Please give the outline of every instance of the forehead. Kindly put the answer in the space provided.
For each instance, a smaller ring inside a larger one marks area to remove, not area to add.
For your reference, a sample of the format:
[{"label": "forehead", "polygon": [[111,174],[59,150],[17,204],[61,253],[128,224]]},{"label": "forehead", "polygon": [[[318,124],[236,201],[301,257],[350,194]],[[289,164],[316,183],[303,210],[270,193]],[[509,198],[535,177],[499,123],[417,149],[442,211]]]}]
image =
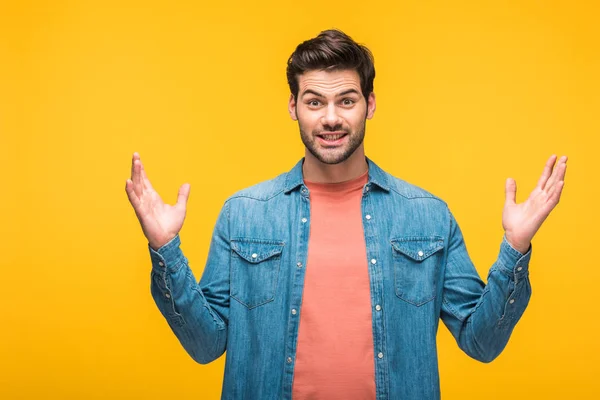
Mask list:
[{"label": "forehead", "polygon": [[321,70],[311,70],[313,71],[308,71],[298,76],[299,91],[299,95],[301,95],[307,90],[312,90],[322,94],[333,94],[350,89],[354,89],[360,93],[361,89],[360,82],[360,78],[358,74],[355,70],[333,70],[329,71]]}]

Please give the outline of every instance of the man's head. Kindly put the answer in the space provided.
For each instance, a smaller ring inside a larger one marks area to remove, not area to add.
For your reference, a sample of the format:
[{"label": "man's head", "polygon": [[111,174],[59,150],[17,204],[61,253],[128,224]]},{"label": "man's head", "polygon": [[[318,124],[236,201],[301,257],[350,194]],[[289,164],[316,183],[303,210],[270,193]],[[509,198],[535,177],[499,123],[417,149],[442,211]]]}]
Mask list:
[{"label": "man's head", "polygon": [[291,93],[289,104],[291,118],[298,121],[302,140],[310,154],[324,164],[338,164],[349,158],[362,145],[365,132],[366,119],[372,118],[375,108],[375,97],[373,91],[373,82],[375,75],[372,54],[367,48],[354,42],[350,37],[338,30],[328,30],[320,33],[317,37],[301,43],[288,60],[287,77]]}]

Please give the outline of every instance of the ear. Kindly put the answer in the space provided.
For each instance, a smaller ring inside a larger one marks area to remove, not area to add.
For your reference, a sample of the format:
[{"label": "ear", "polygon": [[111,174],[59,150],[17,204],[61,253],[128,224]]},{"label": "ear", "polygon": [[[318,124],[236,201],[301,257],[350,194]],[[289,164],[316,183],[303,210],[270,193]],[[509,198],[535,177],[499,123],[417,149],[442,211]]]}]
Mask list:
[{"label": "ear", "polygon": [[288,111],[292,119],[292,120],[297,121],[296,102],[295,98],[294,98],[293,94],[290,94],[290,96],[288,106]]},{"label": "ear", "polygon": [[367,102],[367,119],[371,119],[373,116],[376,109],[376,103],[375,96],[374,92],[371,92],[368,97]]}]

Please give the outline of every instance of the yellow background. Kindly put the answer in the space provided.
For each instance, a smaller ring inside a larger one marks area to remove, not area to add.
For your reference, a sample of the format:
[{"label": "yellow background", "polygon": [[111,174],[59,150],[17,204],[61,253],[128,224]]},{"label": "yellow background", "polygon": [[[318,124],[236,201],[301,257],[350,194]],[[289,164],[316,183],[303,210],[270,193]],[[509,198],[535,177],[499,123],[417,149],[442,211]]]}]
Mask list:
[{"label": "yellow background", "polygon": [[533,299],[504,352],[492,364],[481,364],[462,354],[444,326],[439,327],[439,357],[443,399],[591,399],[598,395],[600,354],[597,298],[600,292],[598,264],[599,194],[598,169],[600,89],[599,7],[595,1],[534,1],[262,2],[4,1],[0,5],[0,261],[2,306],[0,337],[0,399],[219,399],[225,357],[203,367],[186,355],[152,301],[149,290],[150,259],[143,236],[124,191],[132,152],[139,151],[154,184],[166,201],[174,202],[179,184],[192,183],[188,215],[182,234],[183,248],[198,279],[202,272],[216,216],[225,198],[235,191],[288,170],[304,154],[297,127],[287,114],[286,59],[298,43],[327,28],[338,27],[372,49],[376,62],[377,113],[367,127],[366,154],[392,174],[419,185],[446,200],[461,224],[471,255],[483,277],[496,257],[502,234],[501,221],[505,177],[516,178],[521,202],[535,185],[546,158],[553,153],[570,155],[564,198],[535,238],[531,272]]}]

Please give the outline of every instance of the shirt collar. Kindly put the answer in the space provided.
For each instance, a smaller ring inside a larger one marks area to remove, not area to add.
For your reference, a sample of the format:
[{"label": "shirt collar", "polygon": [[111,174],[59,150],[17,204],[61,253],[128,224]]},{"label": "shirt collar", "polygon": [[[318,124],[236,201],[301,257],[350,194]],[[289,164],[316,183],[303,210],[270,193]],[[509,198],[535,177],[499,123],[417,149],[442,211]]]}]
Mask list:
[{"label": "shirt collar", "polygon": [[[387,173],[380,168],[371,160],[367,157],[365,157],[369,168],[369,184],[373,184],[387,192],[389,192],[389,178]],[[300,186],[304,184],[302,168],[304,160],[303,156],[296,164],[286,175],[284,193],[287,194]]]}]

